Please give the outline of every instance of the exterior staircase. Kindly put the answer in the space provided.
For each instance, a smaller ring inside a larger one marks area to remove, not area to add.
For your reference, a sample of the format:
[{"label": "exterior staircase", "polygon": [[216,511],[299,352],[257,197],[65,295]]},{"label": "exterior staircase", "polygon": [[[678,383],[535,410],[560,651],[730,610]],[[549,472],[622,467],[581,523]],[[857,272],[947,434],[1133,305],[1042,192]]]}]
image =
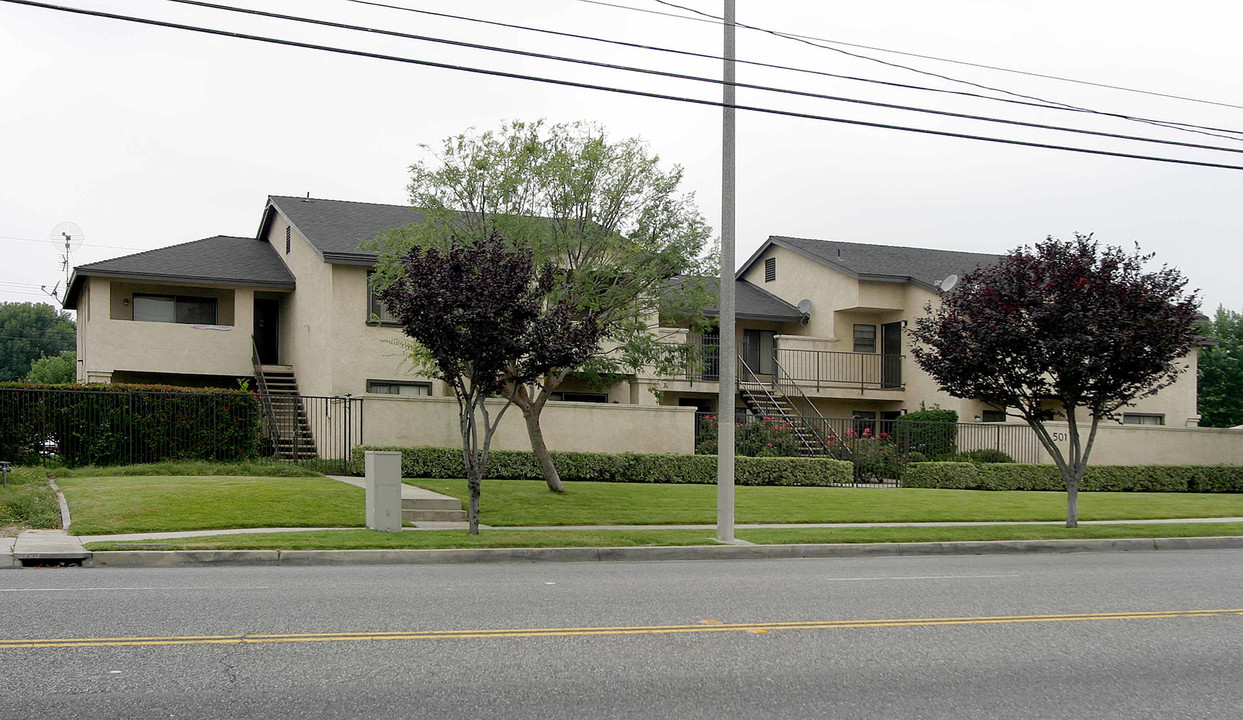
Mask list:
[{"label": "exterior staircase", "polygon": [[284,459],[297,460],[317,457],[317,450],[305,410],[300,399],[292,366],[274,365],[256,365],[256,378],[263,401],[263,409],[265,416],[265,427],[274,456]]},{"label": "exterior staircase", "polygon": [[[833,457],[839,459],[849,459],[850,450],[841,441],[797,385],[788,379],[781,367],[774,361],[775,374],[772,382],[764,382],[753,372],[743,359],[738,357],[739,374],[737,383],[740,396],[749,411],[761,417],[779,419],[789,425],[791,433],[796,442],[799,456],[808,457]],[[807,414],[813,414],[822,421],[817,428],[815,421],[809,424],[807,415],[798,411],[791,399],[782,388],[783,384],[799,395],[803,406],[810,409]]]}]

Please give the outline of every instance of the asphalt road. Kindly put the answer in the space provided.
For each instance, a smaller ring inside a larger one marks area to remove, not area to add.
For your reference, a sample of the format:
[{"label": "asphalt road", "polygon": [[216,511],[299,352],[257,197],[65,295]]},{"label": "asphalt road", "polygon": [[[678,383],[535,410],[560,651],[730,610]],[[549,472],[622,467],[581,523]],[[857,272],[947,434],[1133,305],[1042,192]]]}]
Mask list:
[{"label": "asphalt road", "polygon": [[1243,700],[1243,551],[1180,552],[760,561],[201,569],[25,569],[0,572],[0,718],[53,717],[128,718],[198,717],[677,718],[1239,718]]}]

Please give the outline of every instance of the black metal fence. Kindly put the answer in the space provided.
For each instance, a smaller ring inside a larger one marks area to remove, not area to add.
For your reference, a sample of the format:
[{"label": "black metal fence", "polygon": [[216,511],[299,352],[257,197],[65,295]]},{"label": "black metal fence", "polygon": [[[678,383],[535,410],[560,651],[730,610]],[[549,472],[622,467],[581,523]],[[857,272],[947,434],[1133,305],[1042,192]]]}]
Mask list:
[{"label": "black metal fence", "polygon": [[313,463],[327,470],[343,470],[353,447],[362,442],[362,398],[268,395],[254,393],[141,389],[117,385],[103,388],[69,389],[0,387],[0,460],[29,464],[108,465],[195,459],[231,461],[271,457],[302,463]]}]

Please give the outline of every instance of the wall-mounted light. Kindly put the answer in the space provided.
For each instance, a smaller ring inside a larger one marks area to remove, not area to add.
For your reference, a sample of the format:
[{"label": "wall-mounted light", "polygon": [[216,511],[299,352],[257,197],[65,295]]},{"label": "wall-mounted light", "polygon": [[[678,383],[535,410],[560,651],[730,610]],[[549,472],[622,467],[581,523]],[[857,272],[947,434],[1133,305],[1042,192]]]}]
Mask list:
[{"label": "wall-mounted light", "polygon": [[130,306],[130,299],[125,297],[122,301],[122,305],[126,307]]}]

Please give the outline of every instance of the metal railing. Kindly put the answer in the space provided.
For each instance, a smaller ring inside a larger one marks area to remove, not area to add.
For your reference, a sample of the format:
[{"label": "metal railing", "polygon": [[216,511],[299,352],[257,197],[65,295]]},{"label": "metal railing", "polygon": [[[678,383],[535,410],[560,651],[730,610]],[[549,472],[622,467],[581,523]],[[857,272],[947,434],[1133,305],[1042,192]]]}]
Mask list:
[{"label": "metal railing", "polygon": [[[265,416],[265,395],[261,393],[149,390],[118,387],[114,390],[26,388],[0,388],[0,458],[25,464],[116,465],[192,459],[232,461],[271,457],[317,466],[333,472],[345,471],[353,448],[363,443],[363,397],[286,396],[294,424],[272,432]],[[290,453],[289,441],[298,443]]]},{"label": "metal railing", "polygon": [[275,418],[275,413],[271,401],[256,342],[252,334],[252,363],[259,396],[262,407],[265,428],[269,439],[278,444],[280,443],[280,428]]},{"label": "metal railing", "polygon": [[903,386],[902,375],[904,356],[896,355],[777,348],[777,359],[791,380],[820,387],[856,387],[863,389],[900,390]]},{"label": "metal railing", "polygon": [[685,374],[685,378],[693,383],[697,381],[710,382],[718,382],[720,375],[720,342],[718,336],[707,336],[691,335],[687,342],[697,346],[698,351],[688,365]]}]

